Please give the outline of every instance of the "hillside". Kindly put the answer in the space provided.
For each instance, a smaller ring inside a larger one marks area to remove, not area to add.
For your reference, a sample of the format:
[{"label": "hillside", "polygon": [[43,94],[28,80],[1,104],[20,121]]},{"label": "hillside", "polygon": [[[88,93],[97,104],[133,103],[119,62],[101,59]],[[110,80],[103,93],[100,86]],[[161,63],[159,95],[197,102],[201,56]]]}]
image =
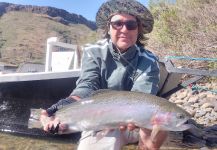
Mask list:
[{"label": "hillside", "polygon": [[96,25],[95,22],[91,21],[88,20],[81,15],[70,13],[62,9],[54,8],[55,7],[43,6],[23,5],[19,5],[10,3],[0,2],[0,15],[2,15],[9,12],[14,11],[27,12],[31,13],[42,14],[47,15],[51,17],[51,19],[55,20],[66,25],[71,24],[83,24],[94,30],[96,29]]},{"label": "hillside", "polygon": [[[51,7],[46,7],[17,5],[5,3],[0,3],[0,61],[16,64],[19,64],[25,62],[37,62],[44,63],[46,43],[47,37],[56,36],[62,41],[74,44],[83,45],[83,44],[96,41],[100,35],[96,31],[96,26],[94,22],[89,21],[82,16],[71,13],[64,10]],[[149,38],[146,47],[162,58],[167,55],[198,57],[217,58],[217,0],[176,0],[175,4],[173,0],[150,0],[150,9],[155,19],[154,29],[152,33],[146,36]],[[206,63],[185,61],[180,63],[182,63],[188,67],[211,69],[217,69],[217,62],[210,62]]]},{"label": "hillside", "polygon": [[[46,10],[51,10],[51,8],[47,9],[47,7],[38,8],[38,13],[32,13],[32,11],[24,11],[24,9],[17,9],[18,5],[11,5],[7,7],[2,7],[2,4],[0,4],[1,12],[2,15],[0,19],[0,61],[10,63],[17,65],[26,62],[44,63],[46,47],[46,42],[47,38],[54,36],[58,37],[62,41],[74,44],[81,45],[90,42],[95,41],[96,31],[93,30],[84,23],[78,23],[64,23],[60,20],[67,20],[67,19],[62,19],[55,17],[49,16],[53,14],[51,13],[45,14]],[[64,11],[53,8],[51,12],[57,16],[61,16],[61,11],[66,12]],[[28,8],[21,5],[21,8]],[[7,8],[5,11],[1,8]],[[13,11],[14,8],[17,11]],[[30,8],[35,8],[31,6]],[[28,9],[26,10],[32,10]]]}]

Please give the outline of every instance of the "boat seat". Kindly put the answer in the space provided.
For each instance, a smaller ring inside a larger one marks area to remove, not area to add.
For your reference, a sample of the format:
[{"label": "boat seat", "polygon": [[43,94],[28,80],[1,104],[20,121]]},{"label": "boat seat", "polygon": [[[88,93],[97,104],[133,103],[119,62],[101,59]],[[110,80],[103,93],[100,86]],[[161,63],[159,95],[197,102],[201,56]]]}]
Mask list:
[{"label": "boat seat", "polygon": [[165,66],[164,62],[159,62],[160,72],[160,76],[159,91],[157,95],[160,96],[161,96],[175,88],[180,84],[181,80],[182,74],[172,72],[170,73],[166,70],[166,66]]}]

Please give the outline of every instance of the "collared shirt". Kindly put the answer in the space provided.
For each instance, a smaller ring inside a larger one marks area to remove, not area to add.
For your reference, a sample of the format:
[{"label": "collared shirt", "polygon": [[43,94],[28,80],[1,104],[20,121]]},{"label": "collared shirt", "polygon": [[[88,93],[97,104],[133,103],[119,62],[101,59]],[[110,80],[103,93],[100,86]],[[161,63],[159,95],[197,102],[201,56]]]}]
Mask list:
[{"label": "collared shirt", "polygon": [[104,40],[99,41],[95,44],[85,47],[83,51],[82,64],[81,74],[77,82],[77,86],[73,91],[71,95],[75,95],[84,98],[90,95],[94,91],[101,89],[123,90],[132,91],[138,91],[153,94],[157,94],[158,90],[159,77],[159,72],[158,59],[150,51],[146,50],[142,47],[138,47],[137,45],[134,45],[125,52],[121,53],[115,50],[111,40],[104,39]]}]

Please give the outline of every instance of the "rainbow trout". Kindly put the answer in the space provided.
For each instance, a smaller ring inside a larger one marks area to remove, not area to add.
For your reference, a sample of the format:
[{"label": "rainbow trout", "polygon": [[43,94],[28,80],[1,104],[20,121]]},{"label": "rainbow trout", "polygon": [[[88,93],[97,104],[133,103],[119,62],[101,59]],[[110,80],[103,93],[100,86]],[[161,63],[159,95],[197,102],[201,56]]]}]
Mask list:
[{"label": "rainbow trout", "polygon": [[[152,135],[153,137],[157,134],[159,130],[174,131],[181,131],[189,129],[189,126],[184,123],[192,117],[185,111],[174,104],[163,98],[152,95],[139,92],[121,91],[104,90],[100,90],[88,98],[82,100],[68,105],[59,110],[55,113],[55,117],[58,117],[61,123],[67,125],[67,130],[59,134],[64,134],[82,131],[88,131],[90,130],[95,131],[111,129],[116,129],[123,125],[127,125],[128,123],[132,123],[139,127],[153,130]],[[41,111],[40,109],[31,109],[31,115],[29,121],[29,128],[42,128],[42,124],[39,120]],[[45,122],[47,120],[41,120]]]}]

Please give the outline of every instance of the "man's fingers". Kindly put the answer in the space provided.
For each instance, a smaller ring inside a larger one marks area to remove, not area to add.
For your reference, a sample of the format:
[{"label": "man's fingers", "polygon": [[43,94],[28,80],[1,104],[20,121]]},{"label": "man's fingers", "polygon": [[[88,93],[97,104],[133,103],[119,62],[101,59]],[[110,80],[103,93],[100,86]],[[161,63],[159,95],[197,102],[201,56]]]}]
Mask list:
[{"label": "man's fingers", "polygon": [[118,128],[122,131],[124,131],[128,128],[125,126],[121,126]]},{"label": "man's fingers", "polygon": [[53,122],[53,123],[55,127],[59,124],[60,124],[60,122],[58,118],[55,118]]},{"label": "man's fingers", "polygon": [[130,131],[134,130],[136,127],[134,124],[130,123],[127,125],[127,129]]},{"label": "man's fingers", "polygon": [[159,149],[163,143],[166,139],[167,137],[167,133],[168,135],[167,131],[159,131],[159,132],[153,141],[151,138],[151,134],[152,130],[141,128],[139,134],[140,132],[140,136],[139,145],[140,149]]},{"label": "man's fingers", "polygon": [[51,130],[54,125],[53,122],[50,122],[48,125],[48,129]]},{"label": "man's fingers", "polygon": [[47,110],[42,110],[41,113],[41,115],[45,115],[48,116],[47,112],[45,111]]},{"label": "man's fingers", "polygon": [[144,137],[150,137],[152,130],[144,128],[140,128],[140,135]]},{"label": "man's fingers", "polygon": [[43,128],[44,131],[48,132],[49,128],[48,129],[48,125],[45,125]]},{"label": "man's fingers", "polygon": [[[61,124],[60,125],[60,120],[58,118],[52,117],[48,117],[51,118],[47,121],[49,122],[44,123],[44,129],[43,127],[44,131],[51,133],[54,133],[52,134],[57,133],[58,133],[58,130],[62,130],[63,127],[59,128],[59,127]],[[64,130],[66,128],[65,126]],[[46,117],[45,115],[44,117]]]},{"label": "man's fingers", "polygon": [[119,128],[121,131],[125,131],[127,129],[130,131],[134,130],[136,127],[134,124],[130,123],[126,126],[120,126]]},{"label": "man's fingers", "polygon": [[60,124],[59,126],[59,130],[62,131],[64,131],[68,129],[68,125],[64,124]]}]

